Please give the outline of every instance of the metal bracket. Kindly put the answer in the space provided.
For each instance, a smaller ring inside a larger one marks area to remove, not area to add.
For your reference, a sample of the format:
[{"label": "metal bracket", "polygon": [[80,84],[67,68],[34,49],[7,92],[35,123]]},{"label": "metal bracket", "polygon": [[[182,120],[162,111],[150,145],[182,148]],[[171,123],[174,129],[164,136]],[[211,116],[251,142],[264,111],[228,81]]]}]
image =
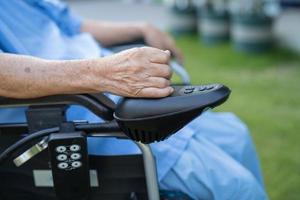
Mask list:
[{"label": "metal bracket", "polygon": [[46,106],[31,106],[27,109],[26,114],[26,115],[28,126],[29,133],[32,133],[43,129],[55,127],[60,127],[61,124],[66,121],[66,114],[65,116],[67,106],[63,105],[48,105]]}]

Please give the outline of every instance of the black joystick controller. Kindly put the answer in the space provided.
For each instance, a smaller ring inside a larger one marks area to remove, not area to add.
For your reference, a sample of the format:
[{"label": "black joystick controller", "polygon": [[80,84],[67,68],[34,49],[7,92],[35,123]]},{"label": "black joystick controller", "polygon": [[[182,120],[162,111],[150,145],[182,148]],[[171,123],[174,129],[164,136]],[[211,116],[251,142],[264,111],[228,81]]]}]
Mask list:
[{"label": "black joystick controller", "polygon": [[145,143],[150,143],[163,140],[175,133],[188,123],[198,116],[204,111],[209,108],[213,108],[221,104],[226,101],[230,94],[230,89],[222,84],[209,84],[211,85],[189,86],[174,86],[175,91],[171,96],[159,99],[145,99],[125,98],[121,101],[119,103],[114,114],[114,116],[122,130],[127,136],[136,141],[139,141]]}]

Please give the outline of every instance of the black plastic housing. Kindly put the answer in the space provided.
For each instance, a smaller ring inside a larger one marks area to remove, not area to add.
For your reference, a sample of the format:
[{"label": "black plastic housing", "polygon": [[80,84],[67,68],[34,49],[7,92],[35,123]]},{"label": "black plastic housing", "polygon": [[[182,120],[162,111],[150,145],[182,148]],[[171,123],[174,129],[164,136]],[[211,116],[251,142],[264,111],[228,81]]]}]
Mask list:
[{"label": "black plastic housing", "polygon": [[174,86],[175,90],[174,94],[169,97],[158,99],[139,99],[125,98],[118,103],[114,116],[123,132],[131,139],[145,143],[149,143],[162,141],[182,128],[188,123],[194,119],[207,109],[216,107],[226,101],[231,92],[229,88],[220,84],[211,84],[213,85],[191,86]]}]

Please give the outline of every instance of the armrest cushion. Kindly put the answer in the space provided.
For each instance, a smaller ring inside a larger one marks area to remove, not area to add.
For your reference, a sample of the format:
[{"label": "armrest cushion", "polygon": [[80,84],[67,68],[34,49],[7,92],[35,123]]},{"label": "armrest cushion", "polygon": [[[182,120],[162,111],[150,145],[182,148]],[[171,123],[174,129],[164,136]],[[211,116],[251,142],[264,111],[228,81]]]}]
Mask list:
[{"label": "armrest cushion", "polygon": [[98,116],[106,120],[113,120],[113,113],[115,109],[115,104],[109,98],[102,94],[77,94],[75,95],[57,95],[38,98],[32,99],[18,99],[6,98],[0,97],[0,108],[7,107],[19,107],[23,106],[46,105],[58,105],[56,104],[68,105],[77,104],[85,107]]}]

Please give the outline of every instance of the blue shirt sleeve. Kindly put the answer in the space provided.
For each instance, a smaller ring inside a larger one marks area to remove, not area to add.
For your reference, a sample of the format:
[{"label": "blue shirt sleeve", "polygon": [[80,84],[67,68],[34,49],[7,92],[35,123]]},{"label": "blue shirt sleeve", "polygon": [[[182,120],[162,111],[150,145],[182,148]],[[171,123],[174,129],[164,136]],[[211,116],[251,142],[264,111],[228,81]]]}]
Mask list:
[{"label": "blue shirt sleeve", "polygon": [[36,6],[49,17],[59,26],[61,30],[63,30],[66,34],[70,35],[74,35],[80,33],[81,23],[82,23],[82,19],[71,11],[67,4],[62,2],[59,0],[30,0],[33,1]]}]

